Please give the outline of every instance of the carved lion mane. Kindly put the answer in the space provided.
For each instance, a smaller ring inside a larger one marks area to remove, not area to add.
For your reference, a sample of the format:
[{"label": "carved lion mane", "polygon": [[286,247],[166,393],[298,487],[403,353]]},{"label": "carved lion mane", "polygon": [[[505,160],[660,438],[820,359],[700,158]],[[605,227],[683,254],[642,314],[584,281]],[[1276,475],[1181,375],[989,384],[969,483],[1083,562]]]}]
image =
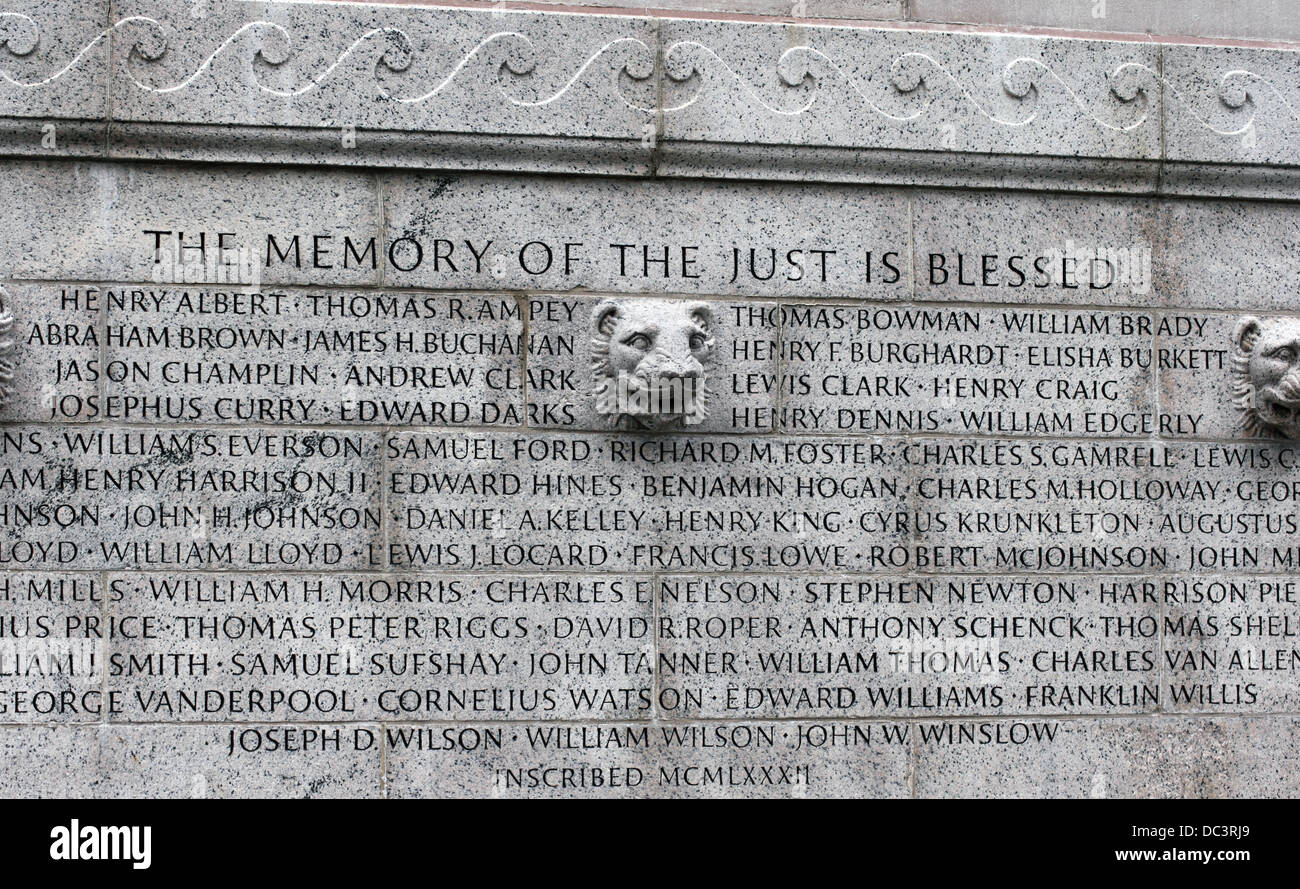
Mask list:
[{"label": "carved lion mane", "polygon": [[1300,441],[1300,318],[1279,318],[1263,319],[1247,316],[1240,319],[1233,334],[1232,376],[1233,402],[1240,412],[1239,430],[1248,437],[1280,437]]},{"label": "carved lion mane", "polygon": [[593,311],[591,365],[596,411],[611,417],[616,428],[657,431],[703,422],[707,411],[706,370],[714,351],[713,316],[706,304],[662,299],[650,300],[603,300]]},{"label": "carved lion mane", "polygon": [[4,408],[9,399],[14,394],[13,383],[16,366],[16,343],[13,333],[14,319],[9,309],[10,301],[7,291],[0,287],[0,409]]}]

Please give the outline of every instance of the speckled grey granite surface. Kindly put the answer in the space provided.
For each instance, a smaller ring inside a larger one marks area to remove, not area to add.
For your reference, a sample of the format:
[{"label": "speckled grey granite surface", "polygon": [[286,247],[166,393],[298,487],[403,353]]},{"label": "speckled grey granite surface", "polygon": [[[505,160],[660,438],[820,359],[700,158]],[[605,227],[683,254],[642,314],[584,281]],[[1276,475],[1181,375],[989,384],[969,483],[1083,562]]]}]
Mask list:
[{"label": "speckled grey granite surface", "polygon": [[[5,307],[14,317],[16,395],[3,414],[3,596],[22,635],[0,648],[8,750],[44,771],[23,793],[274,795],[896,795],[1001,792],[1092,793],[1092,775],[1107,768],[1108,794],[1252,792],[1253,785],[1116,786],[1125,767],[1195,769],[1140,746],[1168,715],[1269,718],[1295,704],[1282,638],[1293,616],[1294,447],[1246,426],[1238,332],[1252,314],[1268,330],[1288,330],[1289,205],[1225,200],[422,173],[13,160],[2,173],[15,186]],[[657,435],[622,430],[592,399],[602,311],[613,305],[654,326],[707,308],[709,412],[702,422]],[[1024,732],[1052,734],[1040,747],[981,758],[944,739],[970,731],[1021,746]],[[983,787],[1001,756],[1030,757],[1045,785]],[[1128,727],[1139,760],[1093,767],[1095,738]],[[94,733],[98,758],[40,766],[50,750],[75,749]],[[1052,775],[1088,767],[1086,788]]]},{"label": "speckled grey granite surface", "polygon": [[[101,279],[138,282],[195,280],[243,285],[257,282],[240,277],[240,269],[257,268],[258,280],[270,283],[378,283],[378,272],[367,259],[342,267],[343,236],[360,231],[373,238],[378,228],[379,198],[377,178],[369,173],[326,176],[307,170],[283,170],[252,166],[225,170],[217,179],[197,168],[178,166],[13,161],[0,168],[0,186],[10,198],[9,223],[0,234],[10,278]],[[285,259],[266,265],[267,237],[285,233],[275,244]],[[221,232],[242,232],[240,240],[219,238]],[[336,258],[316,257],[313,248],[326,249]],[[300,234],[296,249],[291,236]],[[332,270],[316,267],[328,262]]]},{"label": "speckled grey granite surface", "polygon": [[[1055,34],[315,3],[17,2],[0,8],[0,386],[0,793],[7,796],[348,797],[1294,796],[1296,669],[1300,390],[1294,49]],[[685,385],[691,397],[661,418],[627,394],[640,382],[654,395]],[[898,4],[822,2],[807,14],[901,16]]]},{"label": "speckled grey granite surface", "polygon": [[1051,741],[1041,728],[1026,723],[993,722],[970,725],[968,733],[935,733],[932,741],[922,741],[917,756],[917,792],[918,796],[1152,798],[1293,797],[1298,792],[1293,754],[1296,720],[1286,717],[1193,719],[1162,717],[1146,720],[1076,721],[1060,722]]}]

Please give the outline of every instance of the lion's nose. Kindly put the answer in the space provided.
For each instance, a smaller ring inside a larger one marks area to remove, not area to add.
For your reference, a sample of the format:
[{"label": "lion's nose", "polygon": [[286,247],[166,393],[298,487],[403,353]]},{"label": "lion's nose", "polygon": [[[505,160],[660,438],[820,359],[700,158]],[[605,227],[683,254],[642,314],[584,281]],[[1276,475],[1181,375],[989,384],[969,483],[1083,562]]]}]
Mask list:
[{"label": "lion's nose", "polygon": [[676,359],[670,359],[662,362],[657,370],[657,375],[663,378],[689,380],[698,379],[702,373],[702,368],[697,361],[684,361]]}]

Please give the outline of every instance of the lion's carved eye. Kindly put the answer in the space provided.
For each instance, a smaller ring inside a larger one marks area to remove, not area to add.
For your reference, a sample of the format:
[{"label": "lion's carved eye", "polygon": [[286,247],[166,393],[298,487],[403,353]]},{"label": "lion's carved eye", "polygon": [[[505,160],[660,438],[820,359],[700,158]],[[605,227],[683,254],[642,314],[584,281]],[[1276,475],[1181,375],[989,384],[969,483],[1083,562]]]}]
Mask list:
[{"label": "lion's carved eye", "polygon": [[693,333],[690,337],[690,348],[693,350],[699,350],[705,347],[707,340],[705,335],[701,333]]},{"label": "lion's carved eye", "polygon": [[1290,362],[1295,360],[1296,356],[1296,350],[1290,346],[1284,346],[1274,350],[1270,356],[1279,360]]},{"label": "lion's carved eye", "polygon": [[645,334],[639,332],[628,337],[624,341],[624,345],[643,351],[649,349],[651,345],[651,339]]}]

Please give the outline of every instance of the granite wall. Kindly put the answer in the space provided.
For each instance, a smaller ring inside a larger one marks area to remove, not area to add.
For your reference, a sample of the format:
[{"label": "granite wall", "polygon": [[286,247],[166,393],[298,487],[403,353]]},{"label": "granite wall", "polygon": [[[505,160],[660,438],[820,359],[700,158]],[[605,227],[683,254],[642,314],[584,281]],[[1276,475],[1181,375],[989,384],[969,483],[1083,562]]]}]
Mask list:
[{"label": "granite wall", "polygon": [[[1300,341],[1295,52],[1286,48],[980,31],[326,3],[9,2],[0,6],[0,603],[0,734],[9,796],[1222,796],[1296,795]],[[684,407],[645,408],[661,377],[684,382]]]},{"label": "granite wall", "polygon": [[[1291,0],[1042,0],[1027,3],[1022,0],[652,0],[643,4],[618,0],[466,0],[457,6],[535,9],[551,5],[573,9],[650,14],[764,16],[793,21],[901,23],[912,25],[968,25],[1016,28],[1047,28],[1123,34],[1174,35],[1188,37],[1294,41],[1300,32]],[[410,4],[414,0],[383,0],[396,4]]]}]

